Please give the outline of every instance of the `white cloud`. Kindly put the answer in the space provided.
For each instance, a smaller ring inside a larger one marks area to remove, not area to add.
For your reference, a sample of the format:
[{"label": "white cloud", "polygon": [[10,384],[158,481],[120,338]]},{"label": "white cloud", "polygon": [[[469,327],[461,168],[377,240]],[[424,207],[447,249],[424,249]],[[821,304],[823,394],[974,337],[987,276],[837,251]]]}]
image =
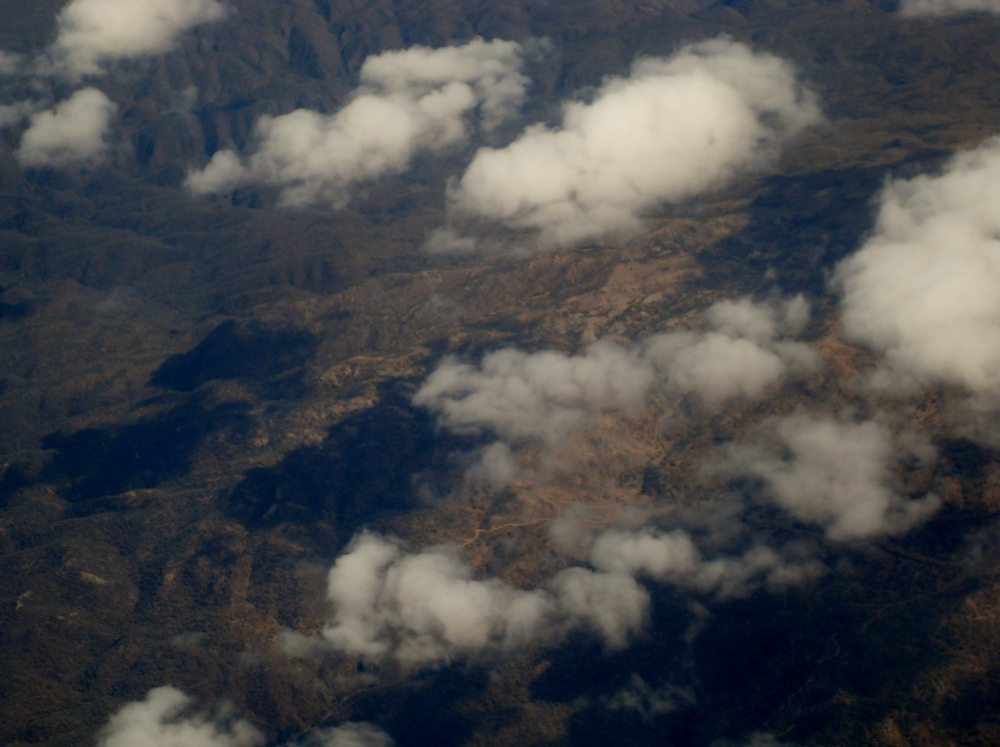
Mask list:
[{"label": "white cloud", "polygon": [[661,532],[648,528],[635,530],[615,529],[583,539],[590,567],[571,567],[552,576],[538,589],[519,590],[497,579],[475,580],[472,569],[451,546],[439,546],[416,553],[403,552],[397,540],[366,532],[356,536],[328,573],[327,595],[334,613],[316,638],[288,631],[281,640],[285,653],[303,657],[330,648],[376,663],[391,659],[409,668],[434,666],[459,659],[507,652],[534,643],[555,643],[570,630],[584,628],[598,634],[609,649],[624,648],[647,624],[650,596],[637,577],[720,598],[744,596],[763,586],[774,591],[806,582],[825,571],[814,559],[781,554],[758,543],[743,554],[705,559],[684,531]]},{"label": "white cloud", "polygon": [[743,337],[760,342],[767,342],[785,335],[798,335],[803,332],[810,319],[809,303],[800,295],[781,303],[768,305],[754,303],[750,298],[745,297],[736,301],[726,300],[719,301],[707,310],[706,315],[715,329],[724,334],[734,337]]},{"label": "white cloud", "polygon": [[[235,718],[232,708],[225,705],[213,714],[192,711],[193,699],[172,686],[162,686],[149,691],[144,701],[130,703],[113,715],[98,736],[97,747],[262,747],[266,741],[265,736],[246,720]],[[372,724],[361,722],[349,722],[334,728],[312,730],[299,739],[288,743],[286,747],[393,747],[395,743],[391,736]]]},{"label": "white cloud", "polygon": [[835,280],[842,293],[842,322],[844,338],[868,346],[885,355],[872,383],[884,389],[897,389],[909,383],[940,382],[961,385],[978,394],[1000,394],[1000,138],[993,138],[975,149],[957,154],[939,176],[921,175],[912,179],[891,181],[883,190],[875,230],[857,253],[840,263]]},{"label": "white cloud", "polygon": [[656,382],[656,372],[638,347],[627,348],[608,340],[590,345],[582,355],[571,356],[555,351],[528,353],[510,347],[487,354],[478,366],[462,363],[453,357],[444,359],[417,392],[412,401],[437,413],[440,424],[458,433],[476,433],[486,428],[513,442],[539,438],[554,445],[600,413],[634,408],[640,404]]},{"label": "white cloud", "polygon": [[334,618],[322,629],[322,635],[333,648],[376,661],[389,655],[410,666],[421,666],[475,653],[491,647],[508,648],[522,644],[536,636],[554,610],[552,599],[540,591],[519,591],[497,580],[474,581],[470,567],[459,559],[452,548],[441,547],[414,554],[403,553],[397,542],[366,532],[355,539],[329,572],[327,595],[335,608]]},{"label": "white cloud", "polygon": [[[322,640],[331,648],[376,662],[391,658],[408,667],[431,666],[485,653],[508,651],[538,641],[552,640],[571,628],[586,627],[599,634],[610,648],[623,647],[645,624],[649,596],[630,575],[598,572],[584,568],[570,568],[552,577],[543,589],[520,590],[496,579],[474,580],[470,566],[459,558],[453,546],[440,546],[417,553],[403,553],[397,541],[365,532],[355,538],[329,572],[327,595],[335,610],[332,618],[321,632]],[[318,650],[320,641],[293,634],[284,636],[284,651],[293,655],[305,655]]]},{"label": "white cloud", "polygon": [[196,194],[208,194],[225,191],[234,187],[246,179],[248,173],[237,153],[230,150],[220,150],[215,153],[209,163],[204,169],[190,173],[184,183],[185,187]]},{"label": "white cloud", "polygon": [[231,713],[224,709],[213,715],[202,713],[190,713],[192,700],[177,688],[164,686],[149,691],[145,700],[128,704],[110,718],[98,738],[98,747],[261,747],[266,741],[263,734],[245,720],[234,720]]},{"label": "white cloud", "polygon": [[696,393],[710,407],[737,396],[757,397],[787,374],[810,372],[818,366],[818,355],[805,344],[788,341],[784,336],[799,333],[808,319],[808,304],[800,297],[787,302],[756,304],[747,299],[718,302],[706,312],[706,319],[715,329],[705,332],[679,332],[654,335],[628,347],[605,339],[589,346],[582,354],[573,356],[552,350],[530,353],[511,348],[488,353],[477,366],[450,357],[443,360],[415,394],[413,402],[436,412],[439,424],[461,434],[490,431],[511,444],[540,439],[554,446],[601,414],[629,410],[641,405],[649,393],[658,388],[677,393]]},{"label": "white cloud", "polygon": [[643,571],[656,578],[665,579],[671,577],[677,579],[691,574],[700,563],[700,554],[689,536],[680,529],[666,534],[658,534],[649,529],[638,532],[619,529],[611,529],[598,536],[591,549],[591,563],[603,570],[634,575]]},{"label": "white cloud", "polygon": [[439,153],[467,140],[469,116],[478,112],[480,124],[489,130],[521,105],[528,80],[521,72],[523,46],[513,42],[476,40],[462,46],[433,49],[419,46],[368,57],[360,72],[361,85],[345,107],[331,116],[302,109],[277,117],[261,117],[255,128],[256,151],[244,159],[232,151],[218,151],[206,167],[189,175],[185,184],[195,195],[225,191],[241,184],[262,184],[280,188],[282,205],[300,207],[318,203],[341,207],[350,199],[352,185],[405,171],[418,150]]},{"label": "white cloud", "polygon": [[641,631],[647,620],[649,601],[648,592],[636,582],[632,576],[620,573],[599,573],[586,568],[572,567],[557,574],[550,580],[549,585],[556,599],[563,627],[586,626],[602,635],[606,645],[612,649],[625,647],[631,638]]},{"label": "white cloud", "polygon": [[495,491],[503,488],[515,477],[519,470],[516,458],[509,444],[502,442],[496,442],[477,451],[474,456],[474,460],[465,473],[465,480],[467,484],[484,484]]},{"label": "white cloud", "polygon": [[668,389],[680,393],[692,392],[698,394],[707,405],[715,406],[734,397],[758,397],[787,374],[799,375],[819,369],[818,354],[807,345],[786,339],[802,332],[809,317],[808,304],[799,296],[786,302],[757,305],[748,299],[718,302],[705,313],[714,330],[703,333],[675,333],[652,336],[645,341],[646,355],[665,379]]},{"label": "white cloud", "polygon": [[1000,0],[902,0],[899,10],[900,14],[907,17],[928,16],[939,16],[983,12],[987,13],[1000,14]]},{"label": "white cloud", "polygon": [[477,39],[464,45],[434,49],[418,46],[403,50],[395,50],[369,57],[362,66],[360,78],[363,85],[376,86],[385,92],[399,92],[408,94],[460,81],[472,86],[482,115],[483,127],[491,130],[517,111],[523,99],[528,80],[521,72],[522,56],[535,54],[546,43],[535,40],[528,41],[527,46],[510,41]]},{"label": "white cloud", "polygon": [[907,457],[927,461],[934,457],[933,449],[919,438],[905,435],[895,437],[888,426],[875,420],[858,423],[795,414],[772,421],[773,433],[771,437],[780,454],[757,445],[729,446],[722,461],[708,468],[709,472],[757,477],[764,481],[769,498],[801,521],[823,526],[829,539],[841,541],[905,532],[934,513],[941,503],[932,495],[910,500],[896,489],[898,461]]},{"label": "white cloud", "polygon": [[803,583],[824,573],[824,567],[813,559],[786,558],[766,545],[756,544],[740,555],[723,555],[710,559],[704,558],[687,532],[678,528],[666,533],[648,527],[638,530],[610,529],[598,536],[592,545],[590,559],[592,565],[602,571],[633,576],[642,575],[680,588],[724,598],[746,596],[762,586],[772,590],[778,590]]},{"label": "white cloud", "polygon": [[738,174],[760,170],[773,162],[784,142],[821,117],[814,96],[798,83],[792,66],[771,54],[754,52],[744,45],[724,37],[684,47],[669,59],[643,58],[635,63],[628,78],[608,77],[591,103],[566,102],[561,127],[553,128],[536,123],[505,149],[481,148],[463,175],[449,190],[449,209],[453,214],[485,217],[519,229],[537,229],[543,246],[563,246],[612,231],[634,232],[641,226],[640,213],[663,202],[676,202],[723,185]]},{"label": "white cloud", "polygon": [[76,77],[100,72],[101,63],[170,51],[181,33],[199,24],[222,19],[228,14],[225,6],[216,0],[73,0],[57,15],[58,35],[48,52],[48,58],[36,63],[42,73],[56,72]]},{"label": "white cloud", "polygon": [[118,108],[103,93],[93,88],[86,88],[76,92],[68,99],[47,110],[31,114],[29,127],[24,133],[16,157],[23,167],[64,166],[73,162],[91,162],[99,159],[106,150],[105,138],[110,128],[110,120]]}]

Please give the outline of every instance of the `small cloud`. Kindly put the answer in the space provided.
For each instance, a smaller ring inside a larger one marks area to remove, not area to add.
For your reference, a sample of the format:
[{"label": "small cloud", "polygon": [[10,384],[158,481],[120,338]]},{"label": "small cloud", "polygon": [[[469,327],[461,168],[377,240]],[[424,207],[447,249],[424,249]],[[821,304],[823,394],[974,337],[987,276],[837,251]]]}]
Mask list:
[{"label": "small cloud", "polygon": [[179,744],[188,747],[262,747],[266,741],[264,735],[247,721],[234,718],[230,708],[222,707],[214,714],[191,712],[192,700],[177,688],[164,686],[149,691],[145,700],[128,704],[111,717],[98,736],[97,747],[172,747]]},{"label": "small cloud", "polygon": [[599,413],[633,408],[639,405],[655,383],[655,372],[639,351],[609,341],[591,345],[581,356],[569,356],[557,351],[545,351],[531,354],[512,348],[496,351],[485,356],[477,367],[449,357],[442,361],[413,397],[414,403],[437,413],[439,423],[457,433],[477,433],[488,430],[511,442],[538,439],[555,445]]},{"label": "small cloud", "polygon": [[128,307],[133,307],[137,304],[141,303],[142,299],[141,295],[136,288],[127,286],[120,286],[114,288],[109,292],[104,300],[99,303],[97,307],[99,312],[104,313],[109,313],[122,310]]},{"label": "small cloud", "polygon": [[191,112],[197,107],[199,94],[199,90],[197,86],[191,85],[179,93],[176,98],[173,110],[176,113],[186,114]]},{"label": "small cloud", "polygon": [[822,526],[830,540],[845,541],[905,532],[930,517],[940,506],[940,500],[932,495],[912,500],[897,491],[894,467],[907,458],[930,462],[935,452],[926,441],[912,434],[894,434],[886,424],[873,419],[859,423],[801,414],[770,420],[766,434],[757,443],[730,446],[723,450],[721,460],[707,468],[707,474],[754,477],[763,481],[766,497],[801,521]]},{"label": "small cloud", "polygon": [[512,449],[509,445],[503,442],[496,442],[477,451],[474,455],[474,462],[465,470],[465,482],[471,484],[484,484],[493,490],[498,491],[508,484],[519,473],[519,466]]},{"label": "small cloud", "polygon": [[593,531],[587,526],[587,522],[594,514],[593,507],[583,503],[579,503],[569,507],[563,514],[549,522],[548,529],[549,536],[559,551],[578,559],[588,558],[594,539]]},{"label": "small cloud", "polygon": [[461,235],[451,227],[434,229],[428,236],[423,245],[424,250],[432,254],[471,254],[477,252],[481,244],[476,238]]},{"label": "small cloud", "polygon": [[[98,736],[97,747],[264,747],[266,737],[246,720],[237,718],[230,706],[222,706],[214,713],[194,712],[192,699],[181,691],[171,686],[163,686],[149,691],[145,700],[128,704],[111,717]],[[333,728],[315,729],[288,743],[284,747],[394,747],[395,743],[391,736],[371,723],[349,722]]]},{"label": "small cloud", "polygon": [[556,596],[559,610],[564,617],[562,625],[570,627],[585,626],[601,635],[607,648],[618,649],[625,647],[633,636],[639,633],[648,621],[649,594],[632,576],[620,573],[595,572],[585,568],[573,567],[558,573],[548,583]]},{"label": "small cloud", "polygon": [[16,156],[22,167],[61,167],[73,163],[88,163],[98,161],[104,154],[107,147],[105,140],[110,128],[110,120],[117,110],[117,105],[110,101],[102,92],[92,88],[86,88],[76,92],[68,99],[49,109],[31,115],[28,128],[23,135]]},{"label": "small cloud", "polygon": [[101,65],[113,61],[167,52],[174,47],[180,34],[199,24],[224,19],[228,14],[226,7],[215,0],[72,0],[57,16],[58,35],[44,57],[36,61],[36,69],[43,74],[55,73],[74,78],[101,72]]},{"label": "small cloud", "polygon": [[185,187],[195,194],[209,194],[227,191],[243,181],[248,172],[236,152],[229,150],[220,150],[213,155],[209,163],[203,169],[189,173],[184,183]]}]

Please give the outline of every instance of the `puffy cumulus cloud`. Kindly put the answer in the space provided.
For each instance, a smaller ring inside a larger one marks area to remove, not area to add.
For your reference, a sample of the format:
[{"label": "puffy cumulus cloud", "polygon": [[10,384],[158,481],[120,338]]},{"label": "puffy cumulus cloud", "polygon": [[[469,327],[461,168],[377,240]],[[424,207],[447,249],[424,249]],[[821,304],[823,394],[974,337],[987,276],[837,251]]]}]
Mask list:
[{"label": "puffy cumulus cloud", "polygon": [[532,353],[510,348],[488,353],[478,366],[449,357],[441,362],[414,396],[413,402],[437,412],[440,424],[458,433],[476,433],[488,429],[505,439],[516,442],[537,438],[555,444],[599,413],[634,408],[640,404],[656,382],[656,371],[644,357],[640,347],[626,347],[610,341],[601,341],[589,346],[583,354],[574,356],[555,351]]},{"label": "puffy cumulus cloud", "polygon": [[387,92],[406,92],[420,91],[461,81],[472,88],[481,113],[484,129],[492,129],[516,112],[523,100],[528,80],[521,72],[524,56],[534,57],[545,52],[550,43],[542,39],[532,39],[522,44],[508,41],[475,39],[465,45],[435,49],[417,46],[404,50],[394,50],[370,57],[363,64],[360,77],[362,84],[376,86]]},{"label": "puffy cumulus cloud", "polygon": [[45,58],[37,61],[35,66],[43,73],[57,72],[74,77],[100,72],[100,63],[165,52],[173,47],[181,33],[199,24],[222,19],[228,14],[225,6],[216,0],[72,0],[57,16],[58,35]]},{"label": "puffy cumulus cloud", "polygon": [[842,293],[841,314],[843,333],[847,339],[867,346],[885,355],[873,384],[888,390],[914,383],[936,381],[961,385],[979,394],[1000,393],[1000,138],[993,138],[975,149],[956,155],[939,176],[922,175],[889,183],[884,187],[874,232],[858,251],[839,265],[835,281]]},{"label": "puffy cumulus cloud", "polygon": [[823,566],[808,557],[794,558],[758,544],[742,554],[705,559],[688,534],[680,530],[664,532],[648,528],[634,530],[612,529],[586,539],[589,567],[572,567],[555,574],[537,589],[517,589],[497,579],[474,580],[472,570],[452,546],[439,546],[416,553],[404,552],[397,540],[366,532],[356,536],[328,573],[327,595],[334,613],[316,638],[286,631],[281,646],[291,656],[305,656],[331,648],[375,663],[391,660],[410,668],[433,666],[460,659],[511,651],[530,644],[553,642],[571,630],[584,628],[597,634],[609,649],[621,648],[642,631],[648,619],[649,593],[637,579],[671,584],[684,590],[720,598],[746,596],[762,586],[775,590],[803,583],[823,573]]},{"label": "puffy cumulus cloud", "polygon": [[630,76],[607,78],[592,102],[566,102],[561,127],[534,124],[505,149],[481,148],[460,179],[449,188],[449,209],[453,214],[485,217],[518,229],[537,229],[543,246],[562,246],[605,233],[638,230],[641,212],[663,202],[679,201],[720,186],[738,174],[759,169],[772,162],[784,142],[821,117],[815,97],[798,82],[790,64],[768,53],[756,53],[744,45],[724,37],[683,47],[669,59],[642,58],[633,65]]},{"label": "puffy cumulus cloud", "polygon": [[320,203],[341,207],[348,201],[352,185],[406,170],[417,151],[441,152],[467,139],[469,115],[478,112],[483,128],[493,127],[521,104],[528,81],[521,71],[525,48],[516,42],[478,39],[462,46],[433,49],[421,47],[386,52],[366,59],[360,73],[361,85],[345,108],[330,116],[302,109],[278,117],[262,117],[255,126],[256,151],[244,159],[231,150],[217,152],[205,168],[190,174],[185,184],[195,195],[226,191],[241,184],[262,184],[280,188],[282,205],[297,207]]},{"label": "puffy cumulus cloud", "polygon": [[418,554],[404,554],[397,542],[366,532],[355,539],[329,572],[327,594],[335,609],[334,617],[321,634],[335,649],[377,660],[391,654],[407,665],[420,665],[469,654],[491,646],[510,647],[531,638],[550,611],[551,601],[538,592],[522,592],[495,580],[474,581],[471,569],[449,548],[435,548]]},{"label": "puffy cumulus cloud", "polygon": [[899,10],[900,14],[907,17],[952,15],[970,13],[991,13],[1000,15],[1000,0],[902,0]]},{"label": "puffy cumulus cloud", "polygon": [[104,93],[94,88],[86,88],[76,92],[68,99],[49,109],[31,115],[28,129],[24,132],[16,157],[23,167],[63,166],[75,162],[91,162],[99,159],[107,149],[105,140],[110,128],[110,121],[117,110],[117,105],[110,101]]},{"label": "puffy cumulus cloud", "polygon": [[718,302],[705,313],[712,330],[658,334],[628,346],[605,340],[590,345],[582,354],[573,356],[552,350],[530,353],[511,348],[488,353],[477,366],[450,357],[443,360],[416,393],[413,402],[437,413],[439,424],[459,433],[492,432],[509,444],[541,439],[553,446],[601,414],[638,407],[654,389],[697,394],[711,407],[736,396],[757,397],[787,374],[810,372],[818,366],[818,355],[807,345],[785,339],[800,332],[810,316],[805,300],[800,297],[784,302],[754,303],[748,299]]},{"label": "puffy cumulus cloud", "polygon": [[622,648],[642,629],[648,619],[649,593],[629,575],[621,573],[602,573],[579,567],[573,567],[556,574],[548,583],[554,595],[563,629],[583,625],[600,634],[609,648]]},{"label": "puffy cumulus cloud", "polygon": [[[622,646],[644,621],[648,595],[632,578],[600,574],[578,567],[555,576],[548,589],[519,590],[496,579],[474,580],[471,569],[450,546],[437,547],[418,553],[404,553],[397,541],[368,533],[357,536],[329,572],[327,594],[335,612],[320,634],[330,647],[374,662],[391,657],[406,666],[421,667],[489,651],[510,650],[553,635],[570,625],[587,625],[602,634],[609,646]],[[294,654],[308,652],[300,636],[287,637],[285,649]]]},{"label": "puffy cumulus cloud", "polygon": [[933,448],[919,437],[905,434],[895,436],[887,425],[876,420],[857,423],[795,414],[773,421],[771,438],[777,449],[768,450],[758,444],[729,447],[720,463],[709,468],[709,472],[755,477],[762,480],[769,499],[802,521],[823,526],[830,540],[844,541],[905,532],[934,513],[941,503],[934,495],[928,495],[918,499],[909,499],[896,488],[899,460],[931,461],[935,456]]},{"label": "puffy cumulus cloud", "polygon": [[495,442],[475,452],[472,463],[465,471],[465,484],[483,484],[495,491],[503,488],[515,477],[519,470],[518,464],[514,452],[510,445],[504,442]]},{"label": "puffy cumulus cloud", "polygon": [[716,406],[733,397],[758,397],[786,375],[801,375],[817,370],[820,364],[818,354],[807,345],[788,339],[802,333],[809,319],[809,306],[801,295],[790,300],[756,304],[747,298],[736,301],[723,300],[709,308],[706,317],[713,330],[700,333],[680,332],[653,336],[645,341],[646,356],[660,372],[669,390],[680,393],[695,392],[708,406]]},{"label": "puffy cumulus cloud", "polygon": [[98,738],[98,747],[261,747],[266,741],[263,734],[245,720],[234,719],[232,713],[224,708],[215,714],[191,713],[192,700],[178,689],[168,686],[151,689],[144,701],[128,704],[110,718]]},{"label": "puffy cumulus cloud", "polygon": [[706,315],[715,329],[724,334],[734,337],[743,337],[760,342],[767,342],[786,335],[797,335],[803,332],[810,319],[810,311],[808,303],[801,294],[787,301],[765,304],[755,303],[749,298],[745,297],[736,301],[724,300],[717,302],[707,310]]}]

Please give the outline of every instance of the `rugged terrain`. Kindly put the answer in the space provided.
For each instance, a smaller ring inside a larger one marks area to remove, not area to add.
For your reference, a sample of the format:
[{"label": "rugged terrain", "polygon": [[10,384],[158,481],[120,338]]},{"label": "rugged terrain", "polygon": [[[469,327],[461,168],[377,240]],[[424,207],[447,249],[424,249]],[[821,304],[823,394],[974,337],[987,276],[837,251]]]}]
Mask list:
[{"label": "rugged terrain", "polygon": [[[798,744],[985,745],[1000,742],[1000,524],[1000,461],[990,448],[965,439],[939,414],[955,393],[940,387],[885,406],[918,414],[942,455],[934,472],[911,474],[910,494],[935,490],[946,504],[934,520],[903,537],[822,550],[839,571],[798,589],[715,603],[699,635],[690,637],[691,601],[665,587],[654,594],[650,633],[625,650],[610,654],[583,633],[556,647],[534,647],[497,663],[465,662],[416,675],[385,670],[372,688],[343,685],[356,671],[345,658],[292,659],[276,647],[283,629],[314,633],[325,619],[324,572],[358,529],[392,532],[416,547],[458,542],[478,571],[527,588],[569,562],[549,548],[547,523],[581,501],[594,505],[593,526],[609,524],[616,508],[699,502],[707,490],[698,467],[716,445],[805,402],[822,411],[865,406],[851,379],[872,357],[840,340],[828,275],[873,226],[873,199],[887,177],[935,169],[949,152],[1000,132],[1000,18],[899,19],[888,5],[863,2],[465,2],[234,1],[234,19],[193,29],[174,52],[115,65],[101,86],[121,108],[111,158],[104,166],[24,171],[13,158],[16,130],[0,132],[0,663],[0,742],[9,745],[89,745],[111,712],[154,687],[171,683],[210,705],[225,698],[276,741],[317,725],[360,719],[382,724],[402,745],[708,744],[761,731]],[[344,210],[278,210],[268,189],[241,189],[226,197],[194,199],[179,187],[186,173],[223,147],[245,147],[256,118],[304,106],[331,112],[344,102],[365,56],[388,49],[484,38],[550,37],[555,52],[531,65],[533,93],[523,120],[551,117],[557,102],[626,69],[636,54],[656,55],[721,32],[792,60],[821,100],[826,120],[789,146],[777,172],[656,213],[641,237],[536,256],[433,256],[420,249],[426,235],[443,222],[443,184],[470,153],[458,152],[370,186]],[[579,434],[562,458],[569,466],[547,481],[513,483],[502,491],[460,490],[452,453],[477,441],[441,430],[409,397],[443,354],[475,357],[503,345],[576,352],[599,337],[629,340],[683,326],[717,299],[773,291],[808,294],[815,316],[804,337],[823,356],[824,371],[716,415],[660,398]],[[640,673],[651,681],[664,672],[684,674],[697,704],[652,718],[590,706]],[[50,42],[59,2],[0,1],[0,48],[28,54]],[[789,534],[804,531],[763,510],[751,520]],[[414,475],[426,475],[441,494],[422,498]],[[684,409],[684,426],[662,434],[663,420]],[[199,91],[194,108],[177,104],[191,85]]]}]

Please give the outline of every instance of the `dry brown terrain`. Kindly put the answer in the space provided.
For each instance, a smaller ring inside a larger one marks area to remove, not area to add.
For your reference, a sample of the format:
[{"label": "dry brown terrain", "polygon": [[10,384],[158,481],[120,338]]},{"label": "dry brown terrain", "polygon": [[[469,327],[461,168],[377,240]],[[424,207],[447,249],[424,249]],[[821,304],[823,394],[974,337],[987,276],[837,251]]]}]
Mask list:
[{"label": "dry brown terrain", "polygon": [[[762,730],[802,745],[992,745],[1000,741],[1000,458],[965,438],[941,414],[958,395],[944,388],[881,404],[886,411],[916,415],[942,454],[935,468],[907,475],[909,495],[934,490],[946,504],[936,519],[908,536],[843,548],[765,511],[751,517],[763,530],[808,536],[837,571],[806,587],[717,604],[696,643],[684,643],[688,601],[666,588],[654,592],[651,633],[626,650],[608,655],[591,639],[528,649],[497,663],[470,662],[420,674],[386,670],[373,688],[345,685],[357,671],[345,658],[291,659],[276,648],[282,629],[315,633],[325,620],[324,571],[357,530],[367,527],[395,534],[415,548],[456,542],[477,571],[528,589],[575,560],[553,549],[547,527],[575,504],[588,504],[592,528],[607,526],[628,506],[651,513],[703,502],[718,489],[698,472],[720,442],[744,439],[763,419],[807,405],[820,413],[870,406],[851,379],[872,364],[871,354],[841,341],[827,274],[872,225],[871,201],[887,175],[934,167],[950,151],[1000,131],[1000,18],[900,20],[876,2],[755,2],[357,2],[236,0],[236,21],[195,29],[177,52],[117,66],[107,81],[123,117],[111,164],[103,170],[25,174],[15,165],[11,131],[0,135],[0,745],[88,745],[112,712],[154,687],[171,683],[210,705],[226,698],[274,740],[343,719],[379,722],[404,745],[708,744],[719,738]],[[178,187],[188,165],[221,147],[245,145],[257,116],[307,106],[332,111],[344,100],[367,53],[466,38],[551,36],[559,52],[533,68],[536,95],[525,117],[550,116],[556,101],[625,68],[637,53],[654,54],[721,32],[792,59],[821,98],[827,121],[794,143],[776,173],[652,215],[645,235],[534,257],[434,257],[419,248],[428,232],[442,223],[443,183],[468,154],[378,184],[345,211],[279,211],[266,189],[196,202]],[[685,399],[651,398],[638,411],[608,415],[573,437],[566,449],[528,448],[526,474],[499,493],[460,489],[452,454],[469,442],[436,428],[431,415],[409,402],[415,388],[445,353],[475,357],[505,345],[576,352],[600,337],[628,341],[689,325],[716,299],[772,290],[810,295],[816,314],[804,338],[822,355],[823,371],[714,414]],[[584,702],[592,683],[605,692],[637,670],[682,671],[689,660],[697,667],[698,707],[653,722],[617,720]],[[0,0],[0,48],[29,52],[49,40],[58,3]],[[200,111],[170,115],[173,95],[196,84],[207,103]],[[422,502],[411,478],[429,472],[447,498]]]}]

